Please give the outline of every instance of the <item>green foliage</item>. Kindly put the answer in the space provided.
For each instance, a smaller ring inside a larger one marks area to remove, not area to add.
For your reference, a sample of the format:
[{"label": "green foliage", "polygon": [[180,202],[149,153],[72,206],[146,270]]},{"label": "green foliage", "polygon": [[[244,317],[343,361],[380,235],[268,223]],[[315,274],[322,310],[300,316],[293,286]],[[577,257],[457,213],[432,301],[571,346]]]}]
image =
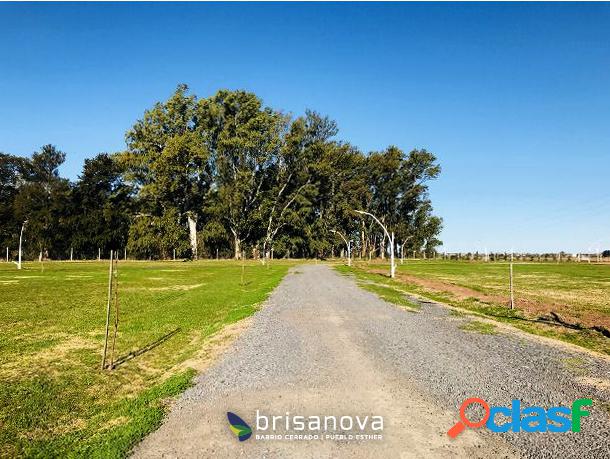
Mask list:
[{"label": "green foliage", "polygon": [[261,208],[265,189],[271,185],[270,171],[281,146],[281,134],[285,127],[287,120],[283,115],[268,108],[263,108],[260,99],[253,94],[242,91],[219,91],[216,95],[201,103],[201,118],[207,120],[207,146],[214,159],[214,194],[207,207],[208,212],[216,219],[222,222],[233,236],[235,258],[238,258],[244,248],[242,244],[254,241],[262,222]]},{"label": "green foliage", "polygon": [[112,249],[119,250],[125,247],[127,233],[129,229],[130,221],[132,188],[124,183],[122,174],[123,170],[116,157],[106,154],[100,154],[93,158],[86,159],[83,171],[72,191],[72,205],[71,246],[77,254],[77,258],[95,258],[100,248],[105,255]]},{"label": "green foliage", "polygon": [[58,169],[65,159],[65,154],[52,145],[44,145],[40,151],[33,154],[31,160],[25,165],[24,184],[20,186],[14,201],[14,207],[15,219],[19,222],[27,221],[25,237],[26,243],[26,254],[31,257],[41,254],[45,257],[65,257],[70,240],[64,237],[69,231],[68,221],[70,214],[69,204],[70,186],[67,180],[60,178]]},{"label": "green foliage", "polygon": [[396,247],[432,254],[440,244],[441,219],[434,216],[426,184],[441,172],[434,155],[422,149],[406,154],[395,146],[366,155],[348,143],[337,140],[338,128],[334,121],[311,110],[294,118],[264,105],[255,94],[244,91],[221,90],[207,98],[198,98],[181,84],[166,101],[154,104],[126,133],[127,150],[116,154],[101,154],[85,161],[83,172],[75,184],[59,177],[58,168],[66,156],[50,144],[23,162],[8,155],[0,156],[1,195],[0,214],[0,238],[15,248],[22,221],[28,219],[25,248],[28,259],[41,253],[52,258],[67,258],[73,249],[76,259],[95,258],[98,252],[127,249],[132,257],[156,259],[172,258],[174,250],[180,257],[215,256],[268,256],[273,249],[276,257],[329,257],[345,248],[344,238],[353,240],[354,254],[384,256],[389,244],[384,232],[372,219],[355,214],[355,209],[373,212],[396,236]]},{"label": "green foliage", "polygon": [[145,215],[141,214],[136,216],[133,223],[129,229],[129,237],[127,249],[131,257],[143,259],[167,259],[173,256],[173,250],[176,249],[176,253],[178,257],[182,257],[189,250],[187,228],[181,222],[180,215],[176,209],[171,208],[160,216]]},{"label": "green foliage", "polygon": [[14,251],[14,245],[19,236],[20,227],[22,222],[19,221],[14,208],[15,199],[19,191],[20,184],[23,180],[26,170],[28,162],[26,159],[2,153],[0,153],[0,244],[2,244],[2,248],[11,246]]}]

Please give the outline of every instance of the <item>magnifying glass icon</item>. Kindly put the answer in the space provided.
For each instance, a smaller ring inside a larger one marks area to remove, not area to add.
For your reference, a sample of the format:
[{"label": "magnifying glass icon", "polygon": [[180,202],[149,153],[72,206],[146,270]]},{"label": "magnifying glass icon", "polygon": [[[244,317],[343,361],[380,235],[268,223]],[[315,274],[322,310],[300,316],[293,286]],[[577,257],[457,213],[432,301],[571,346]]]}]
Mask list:
[{"label": "magnifying glass icon", "polygon": [[[490,407],[485,401],[479,398],[469,398],[463,402],[460,408],[460,420],[446,433],[452,438],[454,438],[463,431],[466,426],[473,428],[478,428],[484,425],[490,417]],[[466,409],[473,404],[479,404],[484,408],[485,414],[481,420],[477,422],[473,422],[468,419],[465,414]]]}]

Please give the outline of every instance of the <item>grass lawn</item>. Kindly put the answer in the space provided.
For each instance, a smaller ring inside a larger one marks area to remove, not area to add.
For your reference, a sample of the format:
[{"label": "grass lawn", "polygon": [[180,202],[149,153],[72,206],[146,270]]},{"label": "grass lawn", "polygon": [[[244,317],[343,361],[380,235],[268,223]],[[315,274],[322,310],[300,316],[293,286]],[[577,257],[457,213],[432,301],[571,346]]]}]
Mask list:
[{"label": "grass lawn", "polygon": [[[602,352],[610,354],[610,339],[597,331],[575,330],[560,326],[540,323],[537,318],[554,312],[572,323],[578,323],[587,327],[602,326],[610,330],[610,265],[582,263],[514,263],[514,285],[516,310],[508,310],[509,292],[509,263],[429,260],[406,260],[404,264],[398,265],[396,281],[386,279],[382,281],[400,285],[402,289],[502,321],[508,322],[526,331],[560,339]],[[389,264],[377,262],[355,262],[356,270],[365,271],[376,283],[388,276]]]},{"label": "grass lawn", "polygon": [[181,392],[189,385],[195,372],[188,365],[209,337],[227,325],[252,314],[287,272],[290,264],[277,261],[267,268],[253,261],[245,265],[243,286],[241,263],[226,261],[196,262],[119,262],[120,323],[117,344],[117,357],[126,357],[132,352],[158,344],[134,358],[128,359],[113,371],[100,371],[104,334],[108,268],[108,262],[62,262],[28,263],[18,272],[14,264],[0,263],[0,449],[0,456],[116,457],[125,455],[136,442],[160,424],[164,411],[164,400]]},{"label": "grass lawn", "polygon": [[[532,300],[544,304],[566,305],[571,307],[570,314],[585,320],[587,315],[594,313],[603,314],[606,318],[610,318],[610,265],[581,263],[514,263],[514,288],[517,305],[525,300]],[[398,272],[423,277],[432,278],[462,286],[487,294],[508,298],[509,290],[509,263],[417,261],[399,265]]]}]

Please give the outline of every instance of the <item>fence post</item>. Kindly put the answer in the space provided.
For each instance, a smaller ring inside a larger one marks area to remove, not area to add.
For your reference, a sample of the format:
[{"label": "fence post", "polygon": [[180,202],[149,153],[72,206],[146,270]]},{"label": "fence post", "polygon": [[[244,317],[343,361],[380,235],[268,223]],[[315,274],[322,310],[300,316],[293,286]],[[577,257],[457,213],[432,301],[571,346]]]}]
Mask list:
[{"label": "fence post", "polygon": [[108,292],[107,307],[106,316],[105,335],[105,339],[103,355],[101,368],[104,369],[105,365],[108,343],[109,328],[110,312],[112,295],[113,271],[113,252],[111,249],[110,254],[109,274],[108,285]]},{"label": "fence post", "polygon": [[119,254],[118,250],[114,252],[114,262],[111,255],[111,266],[113,266],[113,272],[114,284],[113,293],[115,309],[114,328],[111,356],[110,365],[110,369],[114,369],[114,361],[116,342],[117,335],[118,331],[119,319],[119,309],[118,286],[118,268]]}]

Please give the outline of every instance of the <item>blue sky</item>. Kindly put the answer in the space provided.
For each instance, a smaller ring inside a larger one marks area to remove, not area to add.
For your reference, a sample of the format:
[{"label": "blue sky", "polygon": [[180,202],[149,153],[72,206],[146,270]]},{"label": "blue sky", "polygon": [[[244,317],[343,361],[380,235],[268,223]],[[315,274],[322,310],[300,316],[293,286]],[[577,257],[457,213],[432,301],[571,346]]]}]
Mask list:
[{"label": "blue sky", "polygon": [[404,149],[426,148],[437,154],[444,173],[430,186],[434,207],[446,223],[442,236],[447,251],[488,250],[592,251],[610,246],[610,4],[321,4],[108,4],[0,4],[0,152],[27,155],[46,143],[54,143],[69,155],[62,174],[75,179],[86,156],[124,149],[124,133],[148,106],[169,96],[177,84],[184,81],[198,96],[208,96],[220,88],[245,89],[255,92],[270,106],[299,115],[308,107],[335,118],[340,126],[340,137],[369,152],[394,144]]}]

